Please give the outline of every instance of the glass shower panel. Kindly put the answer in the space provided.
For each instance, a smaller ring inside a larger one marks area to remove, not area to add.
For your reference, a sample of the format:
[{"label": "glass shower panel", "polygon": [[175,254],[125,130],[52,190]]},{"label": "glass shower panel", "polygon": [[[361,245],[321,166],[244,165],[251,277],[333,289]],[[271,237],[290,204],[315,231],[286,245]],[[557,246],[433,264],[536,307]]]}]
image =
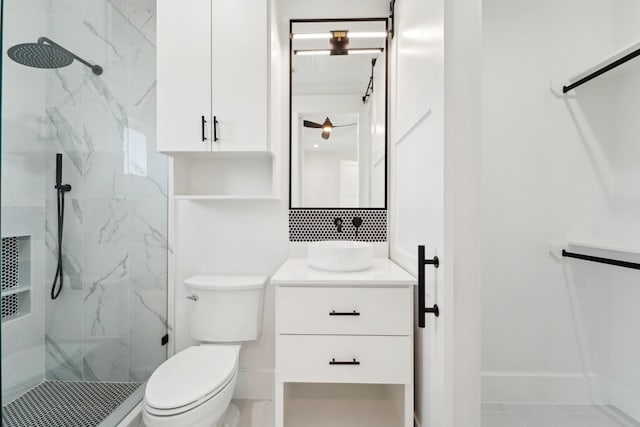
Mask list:
[{"label": "glass shower panel", "polygon": [[[1,201],[0,224],[2,239],[2,394],[3,404],[30,389],[44,380],[44,357],[45,277],[44,270],[45,248],[45,129],[44,107],[46,100],[46,75],[39,70],[27,68],[16,63],[10,63],[4,53],[9,46],[31,40],[47,25],[45,0],[34,0],[32,5],[17,1],[4,5],[2,61],[2,130]],[[11,271],[17,271],[17,281],[13,281]],[[19,239],[29,244],[15,246]],[[21,288],[25,291],[18,293],[11,293]],[[18,255],[11,255],[12,246]]]},{"label": "glass shower panel", "polygon": [[[4,0],[2,102],[2,219],[3,255],[2,392],[4,409],[13,400],[39,384],[57,381],[92,383],[142,383],[167,356],[162,338],[167,332],[167,159],[156,152],[155,119],[155,0],[104,0],[87,2],[80,0]],[[17,63],[6,55],[8,47],[23,43],[35,43],[43,36],[92,65],[100,65],[104,71],[99,76],[78,60],[63,68],[39,69]],[[58,263],[58,204],[56,196],[56,156],[62,153],[62,183],[72,186],[65,196],[62,262],[64,285],[59,297],[53,300],[49,294]],[[28,263],[19,263],[22,280],[29,280],[22,292],[5,291],[5,243],[8,249],[17,244]],[[5,306],[11,308],[23,300],[29,302],[5,319]]]}]

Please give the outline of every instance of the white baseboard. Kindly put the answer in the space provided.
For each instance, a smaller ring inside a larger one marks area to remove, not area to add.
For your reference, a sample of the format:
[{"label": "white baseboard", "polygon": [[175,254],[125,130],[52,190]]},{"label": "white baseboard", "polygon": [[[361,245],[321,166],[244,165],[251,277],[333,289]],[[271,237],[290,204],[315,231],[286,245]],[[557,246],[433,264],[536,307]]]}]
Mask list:
[{"label": "white baseboard", "polygon": [[638,391],[619,383],[611,381],[607,381],[603,384],[606,391],[606,398],[607,402],[636,420],[640,420],[640,394]]},{"label": "white baseboard", "polygon": [[546,373],[528,372],[516,372],[482,371],[482,402],[520,403],[549,403],[592,404],[603,403],[596,379],[593,375],[587,375],[580,373],[562,373],[550,372]]},{"label": "white baseboard", "polygon": [[244,369],[239,369],[237,382],[233,398],[242,399],[273,400],[274,396],[275,382],[275,378],[274,371],[269,369],[258,369],[254,370]]}]

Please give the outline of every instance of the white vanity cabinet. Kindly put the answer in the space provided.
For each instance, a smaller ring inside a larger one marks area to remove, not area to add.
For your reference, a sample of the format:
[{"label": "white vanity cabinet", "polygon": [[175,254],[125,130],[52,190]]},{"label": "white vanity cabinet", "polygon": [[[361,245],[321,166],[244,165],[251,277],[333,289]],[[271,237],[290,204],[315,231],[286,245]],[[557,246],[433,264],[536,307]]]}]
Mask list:
[{"label": "white vanity cabinet", "polygon": [[372,425],[371,417],[386,427],[413,427],[413,293],[415,279],[388,259],[375,260],[372,268],[363,272],[345,273],[322,272],[307,266],[305,259],[289,259],[271,279],[276,288],[276,427],[290,427],[324,425]]},{"label": "white vanity cabinet", "polygon": [[268,89],[268,0],[189,0],[188,2],[174,1],[160,1],[157,5],[157,127],[158,152],[235,151],[266,151],[268,147],[267,105]]}]

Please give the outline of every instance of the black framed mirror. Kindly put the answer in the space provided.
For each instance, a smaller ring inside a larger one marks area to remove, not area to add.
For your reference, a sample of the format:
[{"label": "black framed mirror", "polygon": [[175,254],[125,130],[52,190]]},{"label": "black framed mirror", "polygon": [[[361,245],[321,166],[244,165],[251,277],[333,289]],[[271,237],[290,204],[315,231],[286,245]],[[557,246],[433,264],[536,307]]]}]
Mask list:
[{"label": "black framed mirror", "polygon": [[295,19],[290,21],[290,108],[289,209],[387,209],[387,162],[388,34],[388,18],[354,18],[350,19]]}]

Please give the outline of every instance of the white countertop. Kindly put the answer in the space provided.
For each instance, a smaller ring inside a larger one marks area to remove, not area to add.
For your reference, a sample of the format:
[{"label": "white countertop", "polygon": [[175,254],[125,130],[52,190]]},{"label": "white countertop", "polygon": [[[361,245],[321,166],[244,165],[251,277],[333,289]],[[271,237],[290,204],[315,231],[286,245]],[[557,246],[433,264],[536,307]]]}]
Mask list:
[{"label": "white countertop", "polygon": [[318,270],[308,266],[306,258],[288,258],[271,279],[271,283],[280,286],[330,285],[369,286],[414,286],[418,283],[414,277],[392,261],[385,258],[375,258],[372,267],[367,270],[356,272],[333,272]]}]

